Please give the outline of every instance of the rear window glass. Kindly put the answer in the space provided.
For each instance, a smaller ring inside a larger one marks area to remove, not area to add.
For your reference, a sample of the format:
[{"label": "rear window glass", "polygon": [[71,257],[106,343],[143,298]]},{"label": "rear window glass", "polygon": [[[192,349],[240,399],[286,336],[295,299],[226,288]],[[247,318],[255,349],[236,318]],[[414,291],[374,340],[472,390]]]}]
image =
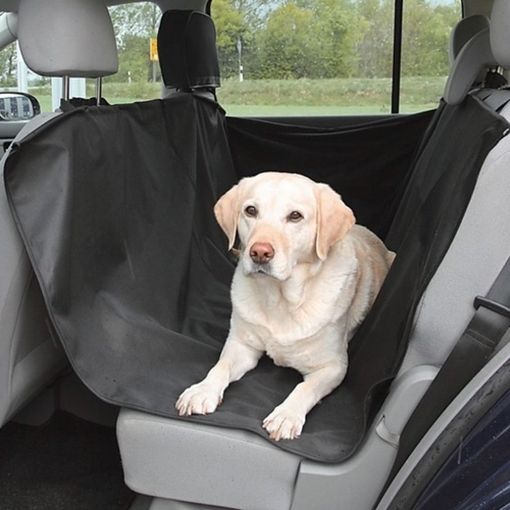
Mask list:
[{"label": "rear window glass", "polygon": [[[337,115],[389,113],[391,105],[394,7],[393,0],[213,0],[211,9],[217,32],[217,42],[223,83],[217,97],[229,114],[243,116]],[[413,112],[435,107],[442,93],[448,70],[447,48],[450,30],[461,17],[461,3],[456,0],[404,0],[400,111]],[[162,86],[155,40],[161,17],[160,7],[151,2],[138,2],[110,7],[119,53],[119,73],[103,79],[103,96],[113,104],[161,97]],[[44,78],[27,71],[24,83],[18,83],[18,70],[22,63],[16,44],[11,44],[0,53],[0,87],[5,90],[29,91],[39,99],[43,111],[50,111],[58,105],[58,90],[60,79]],[[95,82],[91,80],[72,80],[73,95],[90,97],[95,95]]]},{"label": "rear window glass", "polygon": [[[161,76],[156,48],[156,38],[161,16],[161,9],[153,2],[138,2],[136,3],[114,6],[109,8],[115,32],[119,58],[119,70],[117,74],[107,77],[103,81],[103,96],[112,103],[123,103],[157,98],[161,97]],[[93,83],[89,84],[93,96]]]},{"label": "rear window glass", "polygon": [[[212,14],[217,30],[217,40],[223,81],[218,93],[220,101],[231,115],[332,115],[390,113],[393,42],[394,0],[289,0],[285,1],[241,0],[212,0]],[[405,0],[402,52],[402,111],[415,111],[435,107],[441,94],[448,68],[447,52],[449,33],[461,16],[460,2],[456,0]]]}]

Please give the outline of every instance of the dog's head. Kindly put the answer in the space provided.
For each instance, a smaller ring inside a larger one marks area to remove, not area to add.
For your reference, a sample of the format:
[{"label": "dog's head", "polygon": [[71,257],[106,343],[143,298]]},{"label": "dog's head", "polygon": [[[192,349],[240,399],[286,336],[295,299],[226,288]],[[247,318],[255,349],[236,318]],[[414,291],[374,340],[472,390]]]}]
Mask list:
[{"label": "dog's head", "polygon": [[246,275],[266,274],[280,280],[286,280],[291,274],[292,270],[297,264],[325,260],[331,246],[340,241],[352,227],[355,221],[353,213],[343,202],[340,196],[327,185],[317,183],[301,175],[288,173],[266,172],[253,177],[243,179],[220,198],[214,208],[217,221],[229,239],[229,250],[233,247],[237,232],[241,242],[240,262]]}]

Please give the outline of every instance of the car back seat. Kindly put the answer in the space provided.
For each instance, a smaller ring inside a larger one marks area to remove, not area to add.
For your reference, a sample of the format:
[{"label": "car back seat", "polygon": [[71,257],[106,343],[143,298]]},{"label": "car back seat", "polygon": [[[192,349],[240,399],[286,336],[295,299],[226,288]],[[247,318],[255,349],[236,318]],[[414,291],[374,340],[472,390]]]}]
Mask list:
[{"label": "car back seat", "polygon": [[[301,457],[278,449],[266,441],[251,434],[174,420],[157,418],[144,413],[124,412],[119,419],[118,430],[127,482],[137,491],[159,496],[154,505],[173,505],[161,498],[181,499],[238,508],[312,508],[320,500],[322,507],[332,508],[341,496],[347,508],[368,508],[377,495],[394,457],[399,433],[409,414],[438,368],[423,364],[418,364],[396,378],[389,396],[357,454],[348,461],[334,465],[305,461]],[[23,158],[23,144],[13,156],[9,174],[16,189],[16,177],[31,176],[31,167],[17,167],[15,162]],[[88,112],[93,119],[106,114],[122,112],[122,108],[92,109]],[[129,252],[124,244],[122,267],[117,264],[114,269],[127,269],[130,264]],[[176,106],[177,102],[166,103],[152,102],[145,108],[145,113],[164,106]],[[72,166],[73,175],[98,163],[91,157],[83,167]],[[54,253],[50,250],[46,260],[52,268],[56,267]],[[124,349],[118,359],[120,368],[117,373],[122,376],[122,363],[128,353]],[[100,375],[103,380],[112,381],[107,365]],[[174,138],[181,126],[177,122],[169,132]],[[143,127],[151,138],[159,133],[149,132],[150,123],[144,123]],[[163,159],[159,151],[151,162],[154,166]],[[117,331],[112,330],[113,341],[123,340]],[[99,226],[108,220],[104,215],[98,214]],[[48,138],[39,137],[43,145],[48,143],[51,132],[48,128]],[[122,385],[112,384],[114,390],[124,391]],[[469,67],[468,73],[455,73],[459,77],[471,76]],[[462,83],[462,90],[470,89],[471,83]],[[143,106],[125,107],[143,112]],[[126,321],[118,321],[119,326],[125,331]],[[88,114],[85,109],[76,112],[83,117]],[[23,200],[26,188],[18,187]],[[53,126],[67,126],[60,119]],[[76,346],[82,350],[87,350],[84,342]],[[102,174],[98,181],[102,184],[106,175]],[[83,294],[82,289],[76,289],[77,296]],[[104,281],[99,281],[100,290],[104,288]],[[59,146],[59,140],[53,140],[53,146]],[[33,178],[31,184],[43,184]],[[94,299],[101,292],[91,293]],[[92,356],[96,365],[101,361]],[[366,479],[371,481],[368,491]],[[446,93],[448,102],[452,98]]]},{"label": "car back seat", "polygon": [[[11,215],[4,187],[0,186],[0,426],[6,422],[35,396],[46,388],[68,364],[60,344],[53,333],[39,287],[22,242]],[[118,65],[116,47],[112,24],[107,9],[99,2],[88,2],[85,10],[81,0],[48,0],[42,7],[37,0],[21,0],[18,14],[18,35],[23,56],[30,69],[43,76],[82,77],[102,77],[116,72]],[[39,115],[27,124],[14,140],[14,144],[59,115],[59,112]],[[0,164],[3,173],[3,165],[8,156],[8,151]]]},{"label": "car back seat", "polygon": [[[348,461],[337,465],[327,465],[307,460],[277,449],[259,437],[245,432],[167,419],[131,410],[122,410],[118,420],[117,431],[127,484],[135,491],[154,496],[153,509],[178,508],[173,499],[231,508],[307,510],[311,508],[342,508],[365,510],[373,505],[389,473],[398,447],[399,435],[411,413],[471,317],[473,297],[478,294],[484,295],[507,258],[510,246],[510,213],[506,205],[509,199],[510,175],[506,170],[510,162],[510,142],[506,136],[491,151],[483,164],[472,198],[452,244],[428,286],[418,307],[407,354],[389,395],[358,453]],[[486,28],[477,34],[458,55],[445,91],[444,100],[449,104],[461,104],[481,69],[496,63],[510,69],[510,39],[501,22],[492,33],[492,48],[500,48],[493,57]],[[510,18],[510,6],[497,0],[498,16],[507,23]]]}]

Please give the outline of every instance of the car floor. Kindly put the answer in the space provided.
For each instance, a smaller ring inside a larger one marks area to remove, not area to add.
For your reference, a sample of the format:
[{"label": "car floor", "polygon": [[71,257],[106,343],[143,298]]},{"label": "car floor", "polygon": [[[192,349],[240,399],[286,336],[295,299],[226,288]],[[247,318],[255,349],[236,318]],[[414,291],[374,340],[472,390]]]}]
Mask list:
[{"label": "car floor", "polygon": [[135,496],[124,484],[122,468],[114,429],[86,421],[59,410],[45,425],[37,427],[10,422],[0,429],[0,510],[123,510],[129,507]]}]

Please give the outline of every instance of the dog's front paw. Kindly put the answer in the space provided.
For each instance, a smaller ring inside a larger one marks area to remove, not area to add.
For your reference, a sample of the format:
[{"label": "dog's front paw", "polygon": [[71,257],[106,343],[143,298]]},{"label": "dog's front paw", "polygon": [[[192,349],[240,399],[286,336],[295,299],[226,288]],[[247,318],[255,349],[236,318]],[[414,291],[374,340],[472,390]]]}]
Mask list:
[{"label": "dog's front paw", "polygon": [[202,383],[198,383],[187,388],[180,396],[177,401],[175,406],[180,416],[188,416],[194,414],[199,414],[201,415],[213,413],[221,402],[222,400],[222,393],[211,385]]},{"label": "dog's front paw", "polygon": [[263,421],[263,426],[269,434],[270,438],[276,441],[283,439],[294,439],[300,436],[305,420],[305,415],[295,411],[284,405],[279,405]]}]

